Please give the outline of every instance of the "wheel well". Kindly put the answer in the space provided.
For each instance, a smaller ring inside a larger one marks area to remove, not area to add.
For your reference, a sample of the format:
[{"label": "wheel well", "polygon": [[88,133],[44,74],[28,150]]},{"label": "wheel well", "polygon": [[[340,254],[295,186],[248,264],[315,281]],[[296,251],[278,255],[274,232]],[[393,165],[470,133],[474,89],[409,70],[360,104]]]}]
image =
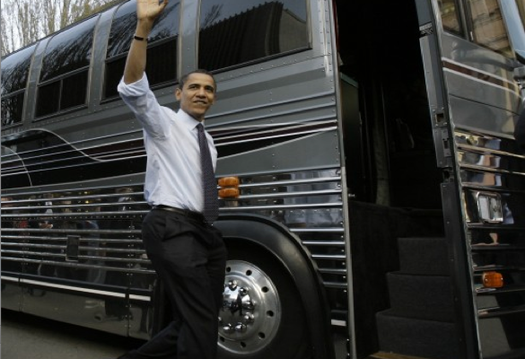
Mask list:
[{"label": "wheel well", "polygon": [[313,358],[324,359],[334,358],[330,329],[330,311],[321,279],[314,262],[310,260],[309,252],[301,243],[298,237],[290,233],[288,229],[280,224],[265,217],[253,215],[231,215],[222,217],[214,224],[222,233],[227,247],[243,250],[263,250],[280,262],[292,280],[301,296],[302,304],[305,311],[309,334],[314,348]]}]

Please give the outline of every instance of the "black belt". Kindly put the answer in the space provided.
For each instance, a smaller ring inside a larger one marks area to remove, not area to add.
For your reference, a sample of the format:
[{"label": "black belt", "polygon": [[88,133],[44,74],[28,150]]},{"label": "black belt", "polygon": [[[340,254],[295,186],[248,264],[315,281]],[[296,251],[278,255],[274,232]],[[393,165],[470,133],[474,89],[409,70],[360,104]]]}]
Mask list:
[{"label": "black belt", "polygon": [[184,209],[162,205],[156,205],[158,206],[153,206],[152,210],[160,210],[172,212],[186,217],[197,221],[205,222],[205,220],[204,216],[200,213]]}]

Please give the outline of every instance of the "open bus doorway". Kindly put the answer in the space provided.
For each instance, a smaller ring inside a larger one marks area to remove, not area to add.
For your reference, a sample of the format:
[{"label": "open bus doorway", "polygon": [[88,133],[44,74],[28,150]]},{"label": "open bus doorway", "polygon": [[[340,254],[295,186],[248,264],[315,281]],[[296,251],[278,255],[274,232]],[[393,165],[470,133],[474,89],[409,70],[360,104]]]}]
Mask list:
[{"label": "open bus doorway", "polygon": [[[350,138],[345,143],[350,149],[345,152],[350,164],[347,168],[351,181],[349,190],[356,200],[397,207],[409,207],[429,209],[441,208],[439,186],[441,175],[437,167],[423,68],[420,51],[418,21],[414,2],[389,2],[374,0],[357,2],[337,1],[339,39],[340,71],[357,84],[359,92],[359,117],[354,113],[349,115],[348,122],[352,130],[347,129],[345,136]],[[360,151],[352,151],[357,139],[353,129],[359,129]]]},{"label": "open bus doorway", "polygon": [[[398,344],[404,342],[391,333],[402,333],[405,323],[408,332],[415,333],[422,330],[417,325],[421,316],[426,316],[425,311],[406,313],[406,317],[391,316],[391,308],[401,294],[394,283],[401,277],[404,284],[418,282],[423,273],[398,274],[403,268],[400,258],[400,252],[418,255],[413,249],[400,248],[406,245],[400,238],[418,238],[407,245],[419,248],[431,238],[440,238],[428,246],[441,252],[435,256],[446,256],[440,186],[443,174],[437,164],[419,40],[419,29],[415,2],[390,2],[373,0],[356,2],[336,1],[338,20],[338,35],[341,77],[343,124],[347,182],[350,199],[350,236],[353,266],[355,349],[358,358],[364,358],[375,352],[390,351],[433,358],[440,355],[438,349],[424,356],[425,349],[419,350],[418,345],[391,347],[391,342]],[[448,314],[455,311],[451,296],[444,299]],[[454,319],[452,314],[446,329],[451,333],[455,333]],[[437,276],[419,283],[423,286],[433,287]],[[448,268],[440,268],[446,288],[451,284],[445,275]],[[451,344],[452,349],[444,354],[454,358],[459,348]],[[439,347],[443,336],[437,334],[438,340],[426,347]],[[426,342],[430,335],[419,334],[422,338],[415,338],[416,342]],[[430,320],[429,328],[438,328],[437,321]]]}]

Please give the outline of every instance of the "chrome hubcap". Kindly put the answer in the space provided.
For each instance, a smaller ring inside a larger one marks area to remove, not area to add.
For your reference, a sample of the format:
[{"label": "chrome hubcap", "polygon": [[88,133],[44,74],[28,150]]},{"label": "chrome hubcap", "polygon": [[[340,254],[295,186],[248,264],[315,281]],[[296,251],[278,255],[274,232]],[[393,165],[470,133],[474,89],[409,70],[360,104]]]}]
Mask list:
[{"label": "chrome hubcap", "polygon": [[223,298],[223,306],[219,315],[219,346],[230,352],[245,354],[258,351],[273,341],[278,329],[281,318],[281,310],[279,298],[277,291],[269,277],[257,267],[250,263],[239,260],[228,261]]}]

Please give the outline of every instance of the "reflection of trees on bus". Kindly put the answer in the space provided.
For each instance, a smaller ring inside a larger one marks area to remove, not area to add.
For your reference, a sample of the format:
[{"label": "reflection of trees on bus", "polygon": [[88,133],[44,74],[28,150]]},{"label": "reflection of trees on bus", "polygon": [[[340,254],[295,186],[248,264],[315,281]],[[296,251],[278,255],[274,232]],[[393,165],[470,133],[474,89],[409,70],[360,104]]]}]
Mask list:
[{"label": "reflection of trees on bus", "polygon": [[[105,253],[102,249],[103,244],[100,240],[100,236],[98,232],[99,228],[99,224],[97,220],[93,219],[85,219],[80,222],[81,229],[89,231],[89,233],[83,234],[84,238],[88,240],[88,247],[87,254],[89,259],[85,262],[91,267],[88,270],[86,277],[86,281],[90,283],[104,283],[106,274],[105,269],[101,268],[104,264],[104,261],[99,258],[105,255]],[[88,210],[90,211],[99,213],[101,207],[96,206]],[[101,201],[95,198],[94,202],[99,202]]]},{"label": "reflection of trees on bus", "polygon": [[[130,246],[126,241],[127,238],[116,238],[116,234],[121,230],[140,229],[140,220],[132,219],[126,219],[127,215],[126,213],[131,210],[131,203],[136,200],[131,193],[133,193],[133,188],[129,187],[116,188],[116,193],[120,195],[114,207],[109,207],[107,211],[122,213],[116,215],[121,218],[114,220],[109,223],[109,229],[113,231],[106,240],[106,255],[112,259],[106,262],[108,266],[116,267],[115,270],[108,270],[105,276],[105,284],[117,286],[121,286],[124,284],[130,284],[130,276],[124,271],[116,270],[120,267],[119,260],[129,259],[130,255],[128,251]],[[109,298],[105,300],[105,308],[104,313],[97,313],[94,317],[98,320],[103,320],[131,318],[132,314],[128,305],[124,299],[114,298]],[[134,236],[128,235],[129,238]]]},{"label": "reflection of trees on bus", "polygon": [[[61,219],[56,221],[54,225],[59,229],[64,231],[59,233],[67,238],[69,229],[74,234],[79,228],[79,224],[70,216],[74,213],[73,208],[73,204],[72,200],[68,198],[72,194],[67,192],[61,195],[64,199],[57,201],[59,205],[65,207],[60,207],[59,212],[60,216],[56,216]],[[56,273],[58,278],[69,279],[80,279],[79,269],[73,266],[62,266],[58,265]],[[66,255],[66,250],[62,248],[62,259],[64,262],[67,260]]]},{"label": "reflection of trees on bus", "polygon": [[45,264],[42,262],[53,258],[52,256],[46,256],[44,253],[57,253],[56,244],[57,235],[55,232],[45,233],[38,230],[51,230],[55,227],[52,218],[47,216],[53,215],[52,203],[53,193],[47,193],[42,196],[44,207],[45,208],[35,211],[42,214],[43,216],[34,220],[30,221],[30,228],[37,228],[38,237],[43,239],[39,240],[40,247],[42,248],[38,251],[43,253],[41,259],[42,261],[38,266],[36,274],[44,276],[49,276],[56,277],[56,269],[55,265]]},{"label": "reflection of trees on bus", "polygon": [[[2,214],[13,214],[14,212],[10,209],[15,205],[12,203],[13,197],[1,197],[1,210]],[[2,272],[7,272],[14,271],[12,272],[20,271],[20,263],[13,261],[2,261]],[[6,220],[2,219],[1,225],[3,230],[5,229],[18,228],[18,222],[11,220]],[[2,291],[5,286],[2,281]]]}]

